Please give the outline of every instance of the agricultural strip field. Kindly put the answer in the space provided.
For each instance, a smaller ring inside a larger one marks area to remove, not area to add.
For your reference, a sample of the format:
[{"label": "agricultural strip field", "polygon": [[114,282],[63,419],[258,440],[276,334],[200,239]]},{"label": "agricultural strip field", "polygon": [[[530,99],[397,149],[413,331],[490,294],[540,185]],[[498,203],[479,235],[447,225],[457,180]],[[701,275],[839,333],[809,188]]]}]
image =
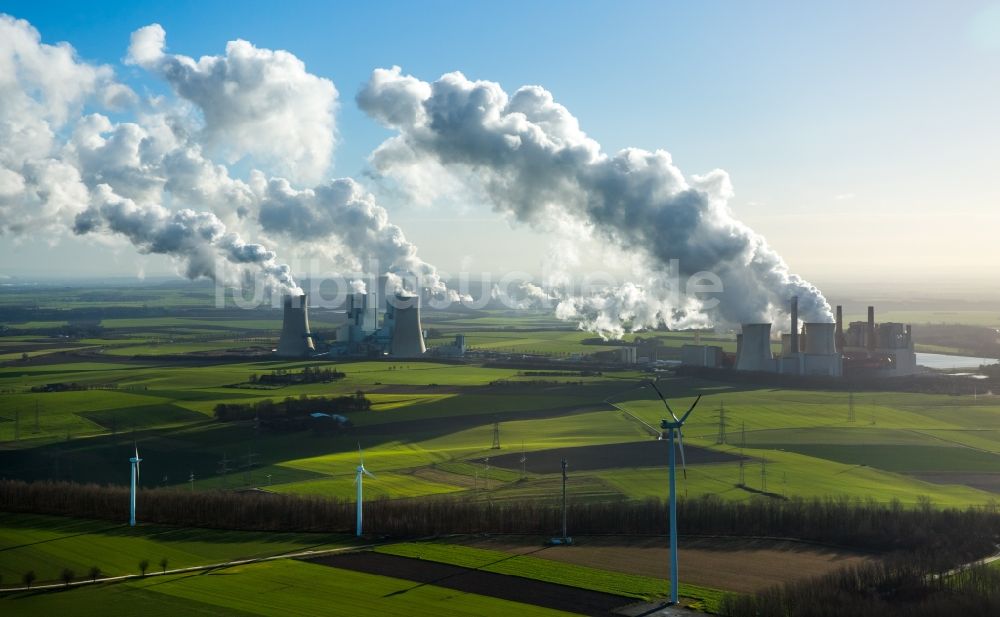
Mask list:
[{"label": "agricultural strip field", "polygon": [[[872,560],[875,556],[850,550],[789,541],[740,538],[703,538],[681,536],[679,546],[682,580],[698,585],[742,593],[751,593],[775,585],[825,574],[839,568],[857,565]],[[574,537],[574,545],[566,547],[557,546],[538,550],[544,538],[513,536],[489,536],[491,537],[456,540],[465,546],[518,555],[528,554],[537,558],[659,579],[668,577],[669,552],[667,537]]]},{"label": "agricultural strip field", "polygon": [[[615,609],[634,602],[632,598],[537,580],[530,577],[518,577],[515,581],[508,575],[495,573],[478,568],[471,568],[381,552],[364,551],[345,555],[332,555],[313,559],[309,562],[352,571],[381,575],[415,582],[414,588],[430,585],[451,589],[465,593],[471,593],[583,615],[607,615]],[[404,596],[409,590],[402,590],[396,593]]]},{"label": "agricultural strip field", "polygon": [[[490,465],[512,469],[520,469],[522,455],[525,459],[524,469],[533,473],[549,473],[559,468],[563,459],[571,461],[573,470],[589,471],[598,469],[660,467],[667,465],[669,453],[667,440],[649,440],[645,441],[572,447],[537,451],[533,451],[530,458],[517,452],[490,457]],[[690,446],[685,449],[685,457],[688,464],[700,464],[734,462],[740,458],[736,455],[696,446]],[[681,462],[678,454],[677,463]]]},{"label": "agricultural strip field", "polygon": [[[9,477],[125,483],[129,445],[136,441],[144,454],[142,485],[202,490],[259,488],[282,493],[351,498],[359,442],[379,480],[365,484],[371,498],[406,499],[434,497],[493,501],[551,499],[560,486],[559,460],[568,459],[570,500],[617,501],[664,497],[666,456],[641,424],[602,403],[608,398],[651,426],[658,426],[666,411],[649,389],[636,389],[648,376],[635,370],[592,372],[571,361],[551,374],[472,363],[365,361],[212,360],[200,354],[208,347],[271,343],[280,322],[280,312],[213,309],[210,290],[102,290],[101,295],[52,289],[37,300],[44,306],[95,306],[98,297],[125,298],[129,306],[145,295],[149,307],[167,307],[148,317],[116,316],[100,320],[101,329],[78,339],[43,335],[40,330],[74,325],[69,320],[27,320],[11,325],[1,350],[102,346],[104,353],[51,353],[38,358],[0,362],[0,466]],[[691,497],[710,494],[737,501],[765,494],[789,497],[848,496],[914,504],[928,494],[940,505],[980,505],[997,497],[1000,450],[1000,403],[991,394],[968,397],[887,392],[855,393],[850,421],[848,392],[765,388],[661,375],[660,383],[675,409],[684,410],[700,393],[704,398],[684,429],[690,468],[678,490]],[[443,342],[460,333],[500,350],[507,344],[542,354],[595,353],[616,348],[541,311],[455,311],[426,313],[429,332]],[[353,427],[342,434],[303,430],[287,433],[254,431],[251,422],[217,422],[212,414],[217,405],[353,395],[360,390],[371,402],[371,411],[349,414]],[[307,368],[335,368],[346,376],[327,383],[261,386],[252,377]],[[726,333],[654,332],[627,335],[624,339],[655,338],[671,350],[697,337],[712,344],[733,342]],[[320,309],[312,317],[319,332],[336,326],[344,316]],[[501,449],[491,450],[494,421],[500,423]],[[37,392],[51,384],[73,384],[73,390]],[[197,293],[206,303],[194,310],[187,293]],[[154,354],[165,349],[176,357],[157,359]],[[526,452],[524,474],[519,461]]]},{"label": "agricultural strip field", "polygon": [[[376,548],[374,552],[428,562],[441,563],[499,574],[535,580],[639,600],[649,600],[669,595],[669,583],[664,578],[612,571],[608,569],[569,563],[563,563],[535,556],[557,548],[548,549],[538,545],[521,553],[515,553],[471,547],[455,543],[427,542],[413,542],[386,545]],[[682,583],[678,594],[688,599],[687,603],[711,610],[715,608],[722,594],[718,589]]]},{"label": "agricultural strip field", "polygon": [[200,573],[149,577],[118,584],[87,586],[62,592],[44,593],[22,593],[0,596],[0,611],[11,616],[56,615],[87,617],[104,617],[108,615],[140,615],[152,617],[175,617],[182,615],[236,617],[284,617],[291,615],[310,617],[339,617],[401,615],[424,617],[451,615],[459,617],[493,616],[556,617],[570,614],[540,607],[472,594],[457,594],[451,589],[430,585],[414,586],[411,581],[335,568],[294,560],[281,560],[223,568]]},{"label": "agricultural strip field", "polygon": [[144,559],[148,560],[152,571],[158,569],[160,560],[166,558],[170,568],[179,568],[300,551],[349,546],[355,543],[354,537],[334,534],[276,533],[198,529],[145,525],[133,528],[123,524],[48,516],[0,513],[0,575],[5,585],[15,585],[27,570],[34,570],[38,583],[57,582],[62,568],[70,568],[80,577],[84,577],[92,566],[97,566],[106,577],[138,573],[138,563]]}]

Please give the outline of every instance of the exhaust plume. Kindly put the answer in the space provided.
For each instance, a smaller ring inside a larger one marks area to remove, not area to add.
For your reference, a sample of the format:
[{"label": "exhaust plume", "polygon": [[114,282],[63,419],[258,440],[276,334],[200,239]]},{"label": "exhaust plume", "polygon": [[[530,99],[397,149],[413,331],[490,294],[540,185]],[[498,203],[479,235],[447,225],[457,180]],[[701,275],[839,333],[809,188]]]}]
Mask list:
[{"label": "exhaust plume", "polygon": [[124,236],[143,254],[162,254],[176,258],[184,264],[184,275],[192,279],[204,277],[217,281],[216,260],[219,256],[238,266],[255,266],[265,278],[265,285],[283,294],[301,294],[302,290],[291,276],[288,266],[276,263],[276,254],[261,245],[246,243],[237,233],[227,232],[225,225],[214,214],[184,209],[174,212],[157,205],[140,206],[131,200],[115,195],[108,185],[99,185],[89,208],[77,215],[74,227],[75,234],[93,233],[103,229]]},{"label": "exhaust plume", "polygon": [[[417,257],[417,249],[367,192],[351,180],[336,180],[308,189],[295,189],[292,182],[252,169],[245,180],[230,175],[229,168],[210,159],[213,153],[233,161],[246,159],[303,180],[317,181],[329,167],[335,142],[336,89],[331,81],[307,72],[303,63],[291,53],[258,48],[245,41],[230,41],[224,54],[197,59],[165,52],[166,32],[156,23],[133,32],[126,61],[165,79],[181,102],[168,97],[140,100],[129,88],[115,81],[113,68],[83,63],[69,44],[47,45],[29,23],[0,14],[0,234],[43,234],[51,243],[70,232],[80,235],[104,231],[127,239],[141,252],[167,255],[180,260],[185,276],[223,278],[213,262],[220,257],[244,272],[259,270],[271,286],[287,294],[299,291],[286,266],[278,263],[272,250],[243,239],[259,231],[327,248],[332,245],[344,259],[383,264],[397,277],[414,274],[438,296],[466,299],[446,288],[436,269]],[[129,119],[112,123],[107,112],[129,112]]]},{"label": "exhaust plume", "polygon": [[[561,313],[581,319],[581,324],[608,333],[691,320],[691,311],[704,313],[711,322],[721,324],[785,320],[784,307],[791,296],[799,295],[802,314],[811,321],[833,321],[829,305],[819,290],[793,273],[765,239],[735,218],[726,203],[733,194],[728,175],[720,170],[685,178],[667,152],[628,148],[610,156],[580,129],[577,119],[540,86],[526,86],[509,95],[495,82],[469,80],[459,72],[450,73],[431,83],[401,73],[401,68],[376,69],[356,100],[365,113],[399,133],[379,146],[369,159],[378,173],[410,175],[423,159],[478,177],[496,208],[536,227],[544,227],[554,218],[569,216],[593,227],[594,235],[644,257],[646,286],[625,285],[604,299],[573,300]],[[709,271],[718,277],[723,287],[714,308],[694,297],[665,303],[653,299],[669,297],[677,292],[664,274],[676,260],[682,278]]]},{"label": "exhaust plume", "polygon": [[359,269],[365,263],[378,262],[386,273],[398,275],[414,275],[419,285],[426,287],[431,294],[453,301],[463,301],[472,299],[448,288],[435,267],[419,258],[417,247],[406,239],[402,229],[389,222],[387,211],[376,203],[374,196],[350,178],[337,179],[311,189],[295,190],[286,179],[271,179],[260,198],[259,221],[265,232],[282,234],[297,241],[316,242],[336,241],[357,259]]}]

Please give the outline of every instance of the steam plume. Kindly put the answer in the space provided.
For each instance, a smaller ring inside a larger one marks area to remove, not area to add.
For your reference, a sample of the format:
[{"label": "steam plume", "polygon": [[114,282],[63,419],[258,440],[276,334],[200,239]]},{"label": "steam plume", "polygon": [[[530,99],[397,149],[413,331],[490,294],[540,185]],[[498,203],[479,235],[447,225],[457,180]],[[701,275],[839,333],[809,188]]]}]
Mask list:
[{"label": "steam plume", "polygon": [[108,185],[98,185],[91,207],[77,215],[73,231],[78,234],[92,233],[104,229],[124,236],[142,253],[164,254],[179,259],[185,266],[185,275],[192,280],[203,276],[217,281],[216,260],[219,256],[233,264],[254,266],[265,276],[264,285],[282,293],[301,293],[287,266],[276,263],[276,254],[259,244],[246,243],[237,233],[227,232],[226,227],[214,214],[184,209],[174,212],[160,206],[140,206],[131,200],[115,195]]},{"label": "steam plume", "polygon": [[[684,177],[667,152],[627,148],[611,156],[581,130],[577,120],[542,87],[526,86],[509,95],[493,81],[471,81],[460,73],[450,73],[431,83],[403,74],[398,67],[376,70],[356,99],[361,108],[380,123],[399,132],[374,151],[370,160],[377,171],[389,174],[410,172],[428,158],[435,164],[476,173],[495,206],[530,224],[542,226],[553,217],[570,216],[592,226],[595,236],[644,255],[646,270],[638,275],[654,288],[612,290],[613,302],[572,303],[563,307],[563,314],[610,322],[593,325],[614,332],[626,323],[646,325],[673,324],[691,319],[691,312],[702,312],[714,323],[730,323],[783,320],[783,308],[793,294],[800,297],[800,309],[807,320],[832,321],[829,305],[818,289],[792,273],[764,238],[734,218],[726,203],[733,193],[727,173],[718,169],[701,176]],[[676,294],[664,274],[675,259],[683,278],[707,270],[720,278],[723,288],[716,308],[692,299],[665,303],[658,300]]]}]

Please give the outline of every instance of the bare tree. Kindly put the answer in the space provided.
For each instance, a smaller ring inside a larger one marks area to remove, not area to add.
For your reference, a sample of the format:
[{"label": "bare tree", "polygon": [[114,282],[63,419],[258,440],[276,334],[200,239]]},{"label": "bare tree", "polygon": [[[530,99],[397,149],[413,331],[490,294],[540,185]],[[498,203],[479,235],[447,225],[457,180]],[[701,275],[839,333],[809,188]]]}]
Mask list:
[{"label": "bare tree", "polygon": [[145,576],[147,570],[149,566],[149,561],[146,559],[144,559],[139,562],[139,568],[142,576]]},{"label": "bare tree", "polygon": [[26,587],[30,589],[32,584],[36,580],[36,575],[33,570],[29,570],[23,574],[22,579]]},{"label": "bare tree", "polygon": [[161,568],[162,573],[165,573],[167,569],[169,563],[167,558],[163,557],[160,561],[159,564]]},{"label": "bare tree", "polygon": [[59,577],[67,588],[71,581],[72,582],[75,577],[75,574],[73,570],[69,568],[63,568]]},{"label": "bare tree", "polygon": [[92,582],[96,582],[96,579],[102,575],[100,568],[95,565],[90,568],[88,573],[90,578],[91,578]]}]

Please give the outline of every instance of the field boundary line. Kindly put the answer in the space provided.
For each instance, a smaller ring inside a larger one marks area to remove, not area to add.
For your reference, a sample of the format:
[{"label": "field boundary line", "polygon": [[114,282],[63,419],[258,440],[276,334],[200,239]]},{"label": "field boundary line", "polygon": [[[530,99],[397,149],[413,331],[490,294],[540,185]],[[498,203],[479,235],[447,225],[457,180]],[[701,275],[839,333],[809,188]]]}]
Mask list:
[{"label": "field boundary line", "polygon": [[325,549],[300,551],[262,557],[238,559],[212,564],[185,567],[152,572],[145,574],[131,574],[73,581],[68,584],[62,583],[50,583],[41,585],[14,587],[0,589],[0,593],[40,591],[48,591],[104,583],[115,583],[138,579],[219,569],[285,559],[297,559],[305,557],[313,557],[336,553],[371,549],[386,544],[384,542],[363,545]]}]

